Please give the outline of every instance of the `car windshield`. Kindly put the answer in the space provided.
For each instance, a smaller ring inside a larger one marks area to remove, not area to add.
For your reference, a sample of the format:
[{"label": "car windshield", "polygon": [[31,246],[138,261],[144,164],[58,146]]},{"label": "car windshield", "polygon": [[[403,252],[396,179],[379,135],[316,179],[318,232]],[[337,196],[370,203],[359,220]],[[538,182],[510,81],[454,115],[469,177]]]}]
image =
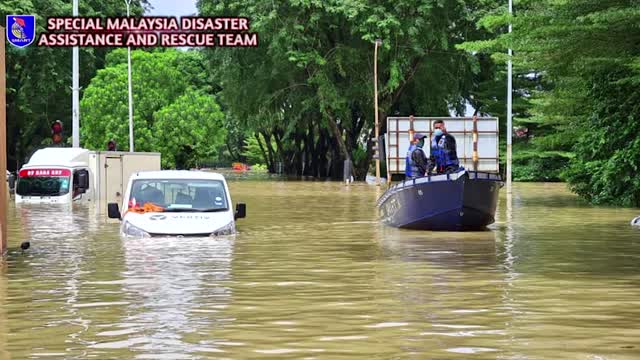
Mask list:
[{"label": "car windshield", "polygon": [[33,170],[22,170],[20,171],[16,187],[16,193],[21,196],[59,196],[67,194],[69,192],[70,182],[70,171],[65,169],[37,169]]},{"label": "car windshield", "polygon": [[129,200],[129,209],[142,208],[147,204],[162,208],[163,211],[223,211],[228,209],[227,198],[223,181],[217,180],[203,180],[169,179],[165,180],[159,179],[150,179],[148,180],[135,180],[132,185],[131,194]]}]

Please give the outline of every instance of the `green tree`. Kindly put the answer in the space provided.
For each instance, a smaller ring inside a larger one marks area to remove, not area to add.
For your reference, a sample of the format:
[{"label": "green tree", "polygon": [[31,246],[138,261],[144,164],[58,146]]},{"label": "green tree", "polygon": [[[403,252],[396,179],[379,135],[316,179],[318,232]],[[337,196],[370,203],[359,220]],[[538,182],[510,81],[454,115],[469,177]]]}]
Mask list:
[{"label": "green tree", "polygon": [[[7,124],[7,146],[8,164],[10,168],[18,168],[38,148],[50,141],[50,126],[56,120],[61,120],[64,125],[64,135],[71,138],[71,48],[57,48],[39,47],[34,44],[24,48],[17,48],[8,44],[6,48]],[[6,14],[33,14],[36,18],[36,36],[46,30],[46,18],[53,16],[72,16],[72,3],[68,1],[32,0],[28,1],[14,0],[0,1],[0,25],[6,27]],[[107,48],[80,48],[80,87],[85,88],[98,69],[104,67],[105,57],[112,50]],[[122,16],[127,11],[122,0],[88,0],[80,2],[79,13],[84,16]],[[149,3],[145,0],[138,1],[134,0],[132,4],[132,14],[142,14]]]},{"label": "green tree", "polygon": [[[222,88],[222,102],[242,127],[264,136],[269,168],[273,171],[275,162],[282,162],[287,173],[317,176],[339,176],[344,158],[355,160],[357,177],[364,178],[371,162],[373,127],[373,52],[375,39],[382,38],[383,44],[379,54],[380,116],[383,132],[386,114],[407,114],[448,115],[450,108],[463,109],[469,83],[463,79],[471,75],[473,56],[457,50],[453,46],[480,32],[474,27],[478,9],[489,5],[484,1],[429,1],[405,0],[371,2],[362,0],[340,1],[303,1],[228,0],[220,1],[201,0],[197,4],[202,15],[250,16],[252,29],[260,34],[260,47],[250,49],[213,49],[206,52],[211,71]],[[364,148],[365,156],[353,156]]]},{"label": "green tree", "polygon": [[245,140],[245,149],[243,155],[248,163],[252,165],[256,165],[260,164],[263,165],[267,163],[267,158],[264,152],[265,144],[264,140],[261,135],[258,135],[254,137],[249,136]]},{"label": "green tree", "polygon": [[573,191],[592,202],[598,204],[611,204],[640,207],[640,179],[638,175],[640,168],[640,90],[640,83],[633,81],[635,74],[628,69],[616,67],[617,68],[604,68],[591,79],[592,86],[588,93],[589,98],[593,100],[592,112],[588,120],[582,122],[583,130],[575,147],[576,155],[566,175]]},{"label": "green tree", "polygon": [[[82,143],[86,148],[101,149],[105,147],[108,140],[114,138],[122,149],[129,149],[128,94],[128,79],[126,57],[126,49],[118,49],[108,55],[106,68],[99,71],[86,90],[81,102],[82,120]],[[133,89],[135,150],[140,151],[151,151],[154,135],[152,130],[154,113],[174,101],[185,92],[189,85],[187,75],[179,71],[177,66],[182,56],[178,50],[150,52],[139,50],[132,52],[132,79]]]},{"label": "green tree", "polygon": [[[184,167],[193,166],[200,161],[209,160],[224,141],[226,132],[222,123],[222,114],[219,107],[211,95],[205,93],[210,88],[203,80],[203,59],[197,51],[160,50],[152,52],[137,50],[132,52],[132,73],[134,112],[134,143],[136,151],[157,151],[162,153],[164,167]],[[104,149],[109,139],[115,139],[121,149],[127,150],[129,146],[128,93],[126,49],[118,49],[107,56],[107,67],[99,71],[86,90],[80,105],[83,113],[82,130],[82,142],[85,147],[92,149]]]},{"label": "green tree", "polygon": [[162,153],[162,161],[163,167],[170,168],[176,167],[186,169],[198,166],[203,161],[216,157],[220,145],[224,143],[226,130],[223,124],[224,115],[221,111],[219,106],[211,96],[199,91],[189,90],[174,102],[158,111],[154,114],[153,135],[153,149]]},{"label": "green tree", "polygon": [[[511,18],[505,15],[506,9],[486,16],[478,23],[498,34],[493,39],[463,44],[464,49],[492,53],[495,61],[504,61],[507,46],[514,49],[514,63],[520,72],[540,74],[546,84],[533,91],[529,119],[523,119],[536,126],[542,136],[538,136],[530,142],[529,153],[555,155],[545,162],[556,171],[562,170],[572,188],[579,194],[594,202],[624,205],[639,204],[637,198],[638,184],[627,175],[628,161],[636,158],[635,148],[627,133],[634,131],[639,109],[628,104],[632,99],[627,95],[636,93],[640,88],[640,50],[637,45],[640,40],[640,0],[577,0],[565,1],[543,0],[523,0],[516,3],[516,15]],[[513,24],[513,34],[506,34],[504,30],[510,20]],[[605,138],[597,126],[611,129]],[[627,196],[616,197],[612,194],[620,194],[623,188]],[[614,130],[607,124],[616,124]],[[625,156],[620,153],[624,148]]]}]

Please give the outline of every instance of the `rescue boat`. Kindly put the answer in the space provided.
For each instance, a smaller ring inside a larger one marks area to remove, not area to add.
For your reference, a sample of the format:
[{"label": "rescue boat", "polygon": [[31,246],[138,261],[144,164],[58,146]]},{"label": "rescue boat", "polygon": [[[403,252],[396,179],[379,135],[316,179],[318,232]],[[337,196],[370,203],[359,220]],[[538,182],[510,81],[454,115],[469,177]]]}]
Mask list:
[{"label": "rescue boat", "polygon": [[482,230],[495,221],[495,214],[499,196],[499,191],[503,184],[502,179],[498,174],[460,169],[457,173],[421,177],[416,179],[403,181],[389,188],[380,198],[377,203],[381,221],[387,225],[400,228],[423,230],[452,231]]}]

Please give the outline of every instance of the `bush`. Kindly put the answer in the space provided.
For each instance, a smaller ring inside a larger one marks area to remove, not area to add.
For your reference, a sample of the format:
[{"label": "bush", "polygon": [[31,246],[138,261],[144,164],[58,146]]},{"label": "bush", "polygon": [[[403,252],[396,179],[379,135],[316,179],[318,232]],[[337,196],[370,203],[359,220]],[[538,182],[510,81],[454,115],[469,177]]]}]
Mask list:
[{"label": "bush", "polygon": [[513,177],[514,181],[531,182],[556,182],[563,181],[562,173],[567,169],[571,156],[569,153],[555,152],[527,152],[514,156],[513,167]]},{"label": "bush", "polygon": [[640,169],[640,91],[640,82],[633,82],[627,69],[605,69],[594,77],[590,94],[593,106],[592,116],[583,123],[586,130],[579,139],[575,149],[576,156],[568,170],[564,174],[568,180],[573,191],[595,204],[612,204],[622,206],[640,206],[640,178],[637,174]]}]

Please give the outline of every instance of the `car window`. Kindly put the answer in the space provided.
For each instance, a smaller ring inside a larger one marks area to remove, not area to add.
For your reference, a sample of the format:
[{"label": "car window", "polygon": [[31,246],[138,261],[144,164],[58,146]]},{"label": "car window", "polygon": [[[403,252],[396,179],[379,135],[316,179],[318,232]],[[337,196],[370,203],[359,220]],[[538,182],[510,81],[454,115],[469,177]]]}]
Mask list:
[{"label": "car window", "polygon": [[222,181],[218,180],[201,180],[169,179],[165,180],[157,179],[151,180],[136,180],[132,185],[132,189],[129,201],[129,207],[142,207],[147,203],[167,209],[222,210],[228,208],[226,192]]}]

